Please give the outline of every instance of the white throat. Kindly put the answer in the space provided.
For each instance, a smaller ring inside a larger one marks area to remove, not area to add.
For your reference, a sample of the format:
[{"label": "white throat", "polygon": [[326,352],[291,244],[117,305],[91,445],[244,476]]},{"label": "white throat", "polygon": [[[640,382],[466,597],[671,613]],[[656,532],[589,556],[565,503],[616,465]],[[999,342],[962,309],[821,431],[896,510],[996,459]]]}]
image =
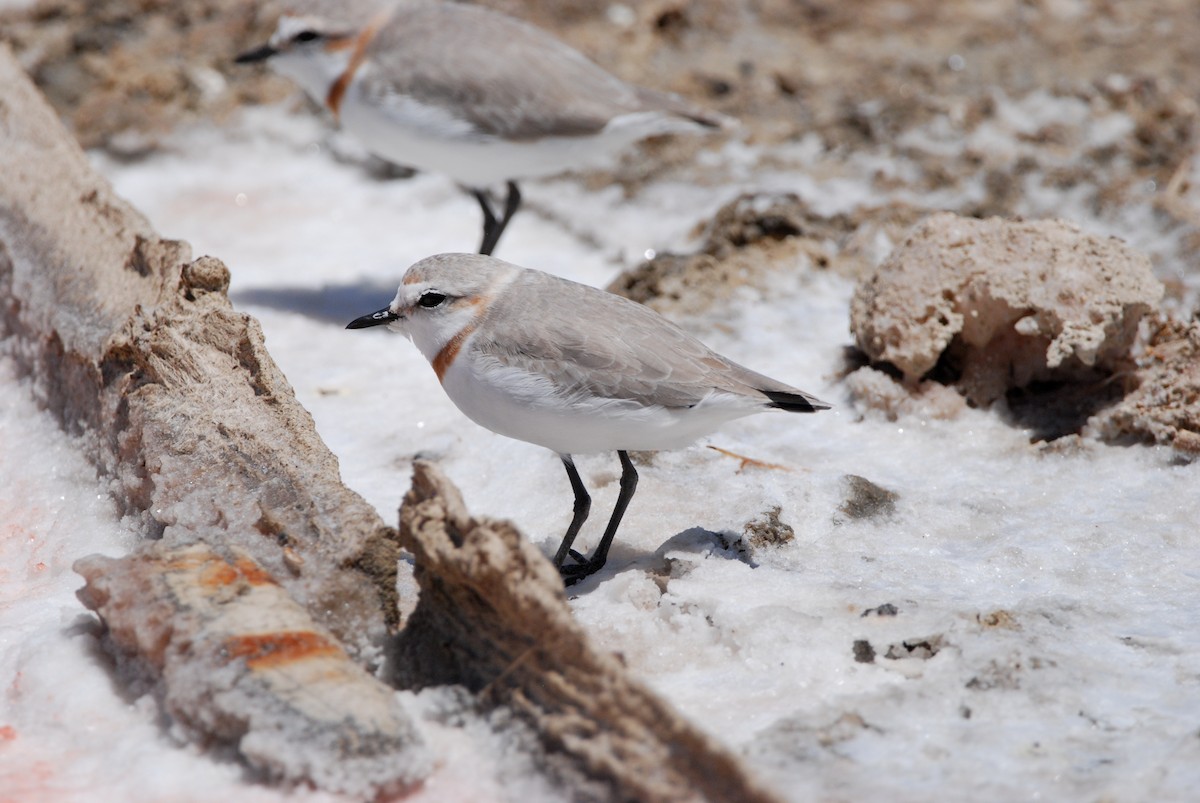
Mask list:
[{"label": "white throat", "polygon": [[331,52],[321,49],[311,50],[304,52],[287,52],[281,53],[272,58],[269,63],[272,69],[297,83],[318,105],[325,106],[330,89],[347,68],[353,53],[353,48],[341,48]]}]

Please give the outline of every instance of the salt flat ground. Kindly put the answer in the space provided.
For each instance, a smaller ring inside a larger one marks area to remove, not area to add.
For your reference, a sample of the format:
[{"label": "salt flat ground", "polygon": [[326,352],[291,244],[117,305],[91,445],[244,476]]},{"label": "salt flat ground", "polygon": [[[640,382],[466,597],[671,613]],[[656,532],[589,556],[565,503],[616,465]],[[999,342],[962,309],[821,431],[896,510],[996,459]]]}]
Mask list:
[{"label": "salt flat ground", "polygon": [[[640,468],[641,483],[605,571],[572,591],[572,606],[599,646],[620,653],[634,673],[734,751],[787,799],[1150,799],[1188,799],[1200,783],[1200,633],[1191,621],[1200,603],[1200,467],[1159,446],[1106,446],[1087,439],[1037,446],[997,410],[966,410],[948,421],[913,414],[895,421],[855,406],[838,380],[848,333],[849,280],[800,263],[779,269],[765,288],[740,290],[731,302],[680,322],[720,352],[837,405],[815,416],[762,415],[736,422],[694,448],[659,454]],[[414,346],[387,331],[345,332],[346,321],[387,304],[405,267],[426,254],[474,248],[480,223],[474,201],[437,175],[381,182],[353,163],[331,159],[318,124],[280,109],[264,109],[231,129],[184,132],[163,153],[129,164],[95,156],[98,166],[165,236],[182,238],[231,266],[234,304],[261,320],[272,353],[338,458],[345,481],[393,521],[415,456],[435,459],[460,487],[472,512],[509,518],[548,553],[571,518],[571,493],[556,456],[480,429],[457,412]],[[119,554],[133,544],[71,440],[34,407],[27,388],[4,363],[0,400],[0,511],[4,512],[0,594],[0,681],[6,690],[0,734],[0,787],[16,799],[200,799],[275,800],[289,795],[245,781],[235,766],[172,742],[149,698],[134,698],[111,679],[74,591],[73,559],[94,551]],[[518,216],[497,252],[508,260],[601,287],[648,250],[686,250],[693,226],[744,189],[790,189],[827,214],[873,201],[868,165],[820,180],[816,153],[794,148],[794,171],[760,170],[754,151],[736,141],[705,157],[727,177],[719,186],[697,187],[680,175],[650,183],[627,198],[615,188],[589,192],[573,177],[527,185],[528,209]],[[463,765],[483,766],[478,778],[426,789],[430,800],[515,794],[498,770],[505,747],[478,735],[464,741],[442,729],[437,736]],[[582,537],[590,547],[616,494],[617,461],[608,454],[578,461],[597,511]],[[894,514],[857,521],[843,513],[848,474],[861,476],[898,494]],[[790,544],[746,551],[732,546],[748,524],[775,508],[796,535]],[[1029,201],[1094,230],[1136,231],[1141,209],[1114,223],[1061,196]],[[706,443],[783,467],[745,468]],[[336,799],[299,790],[291,799]],[[895,616],[867,612],[894,605]]]}]

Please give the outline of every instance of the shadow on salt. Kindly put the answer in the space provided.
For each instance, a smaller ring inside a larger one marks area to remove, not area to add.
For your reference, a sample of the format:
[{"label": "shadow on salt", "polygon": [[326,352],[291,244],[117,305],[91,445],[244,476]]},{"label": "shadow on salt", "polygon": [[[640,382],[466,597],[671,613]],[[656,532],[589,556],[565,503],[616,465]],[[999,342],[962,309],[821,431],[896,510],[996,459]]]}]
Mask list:
[{"label": "shadow on salt", "polygon": [[353,284],[329,284],[318,287],[293,287],[281,286],[248,288],[230,292],[230,298],[236,307],[254,306],[295,313],[318,320],[343,325],[361,315],[364,309],[377,309],[386,306],[395,296],[396,284],[361,281]]}]

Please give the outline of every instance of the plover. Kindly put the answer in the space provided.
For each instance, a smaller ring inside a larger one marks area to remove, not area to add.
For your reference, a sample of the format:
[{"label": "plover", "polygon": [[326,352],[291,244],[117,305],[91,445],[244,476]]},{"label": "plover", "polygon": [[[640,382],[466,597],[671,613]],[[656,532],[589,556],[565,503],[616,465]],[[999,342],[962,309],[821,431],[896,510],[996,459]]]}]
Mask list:
[{"label": "plover", "polygon": [[[350,322],[348,329],[383,326],[407,335],[431,363],[446,393],[460,410],[477,423],[500,434],[543,446],[561,456],[575,497],[573,518],[553,559],[567,586],[601,569],[638,479],[628,451],[681,448],[732,419],[767,410],[812,413],[831,406],[810,395],[730,361],[647,307],[608,292],[478,254],[442,254],[421,260],[408,269],[391,305]],[[602,538],[590,558],[571,547],[590,510],[590,498],[571,455],[617,450],[622,469],[618,499]]]},{"label": "plover", "polygon": [[[721,127],[729,119],[705,110],[676,95],[635,86],[618,79],[544,31],[516,19],[477,5],[419,1],[385,6],[363,26],[308,14],[285,14],[267,44],[236,57],[242,63],[267,60],[274,69],[295,81],[374,154],[394,162],[451,176],[475,196],[485,219],[479,253],[490,254],[522,201],[516,180],[548,176],[588,165],[651,135]],[[501,211],[494,208],[487,189],[504,183],[508,189]]]}]

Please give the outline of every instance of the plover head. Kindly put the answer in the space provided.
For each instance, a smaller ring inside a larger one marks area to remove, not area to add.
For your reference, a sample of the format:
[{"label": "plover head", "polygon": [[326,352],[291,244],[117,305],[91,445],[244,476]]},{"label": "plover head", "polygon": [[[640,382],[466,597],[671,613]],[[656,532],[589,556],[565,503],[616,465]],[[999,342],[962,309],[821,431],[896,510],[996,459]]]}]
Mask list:
[{"label": "plover head", "polygon": [[359,30],[344,23],[313,15],[284,14],[267,44],[241,54],[234,60],[238,63],[249,63],[267,61],[274,70],[293,80],[314,98],[322,98],[345,71],[353,55]]},{"label": "plover head", "polygon": [[453,359],[459,347],[480,324],[492,301],[522,269],[514,265],[475,254],[443,254],[421,260],[408,269],[394,299],[388,307],[354,320],[346,328],[357,329],[386,324],[390,330],[408,335],[441,376],[447,366],[439,364]]}]

